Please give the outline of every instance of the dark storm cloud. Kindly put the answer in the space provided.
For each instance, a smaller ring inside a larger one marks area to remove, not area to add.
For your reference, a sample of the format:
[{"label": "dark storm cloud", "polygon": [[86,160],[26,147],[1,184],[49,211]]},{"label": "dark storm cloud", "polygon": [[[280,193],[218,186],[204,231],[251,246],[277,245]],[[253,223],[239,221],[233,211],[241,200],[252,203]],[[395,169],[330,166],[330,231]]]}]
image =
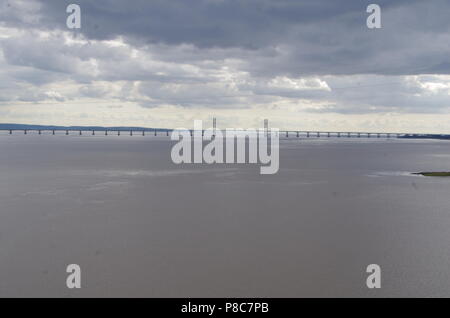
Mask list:
[{"label": "dark storm cloud", "polygon": [[[176,0],[94,1],[74,1],[82,7],[82,33],[90,39],[112,39],[120,36],[137,47],[150,43],[161,43],[170,45],[191,44],[199,48],[237,48],[250,51],[251,59],[245,69],[257,75],[272,76],[279,74],[300,75],[348,74],[383,74],[394,75],[431,73],[450,74],[450,50],[448,46],[450,27],[450,4],[447,0],[424,1],[402,0],[353,0],[311,0],[305,1],[287,0],[206,0],[198,1]],[[47,0],[41,1],[39,27],[65,29],[66,6],[73,1]],[[381,6],[383,29],[370,31],[366,26],[366,6],[374,1]],[[22,15],[18,17],[12,1],[2,19],[12,24],[29,24]],[[266,53],[273,52],[271,56]]]},{"label": "dark storm cloud", "polygon": [[[138,38],[144,41],[172,44],[190,43],[200,47],[232,47],[259,48],[285,42],[287,34],[295,27],[313,25],[326,28],[338,22],[344,24],[349,28],[365,26],[365,9],[371,1],[359,0],[355,1],[341,0],[334,1],[324,0],[289,1],[283,0],[272,1],[268,0],[168,0],[137,0],[130,2],[115,0],[98,1],[82,0],[75,2],[81,6],[83,14],[83,33],[94,39],[106,39],[121,35]],[[43,23],[52,27],[65,27],[65,7],[73,1],[46,0],[42,1]],[[411,5],[416,1],[406,0],[382,0],[376,2],[387,10],[404,5]],[[331,39],[318,38],[312,33],[309,40],[329,43]]]},{"label": "dark storm cloud", "polygon": [[[0,27],[10,34],[0,35],[0,78],[8,82],[8,87],[0,87],[0,94],[4,100],[24,100],[95,98],[109,98],[138,103],[146,108],[167,105],[214,108],[240,108],[306,100],[322,104],[305,110],[316,112],[359,113],[382,112],[440,112],[449,108],[449,78],[409,79],[410,75],[431,74],[450,74],[450,2],[446,0],[421,1],[409,0],[198,0],[138,0],[132,1],[114,0],[0,0]],[[374,1],[382,8],[382,29],[371,30],[366,27],[366,6]],[[73,2],[81,5],[82,27],[79,31],[66,28],[66,6]],[[72,87],[57,87],[61,81]],[[434,79],[441,82],[433,86]],[[116,40],[113,45],[106,40]]]}]

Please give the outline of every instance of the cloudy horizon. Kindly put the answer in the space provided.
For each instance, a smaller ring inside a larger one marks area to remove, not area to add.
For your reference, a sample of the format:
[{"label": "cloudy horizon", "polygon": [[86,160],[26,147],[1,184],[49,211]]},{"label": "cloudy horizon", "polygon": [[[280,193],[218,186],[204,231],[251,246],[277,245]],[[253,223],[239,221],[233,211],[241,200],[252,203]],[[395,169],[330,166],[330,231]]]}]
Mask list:
[{"label": "cloudy horizon", "polygon": [[[0,0],[0,122],[30,124],[168,127],[191,127],[194,119],[210,120],[217,116],[219,127],[258,127],[266,117],[273,127],[293,130],[376,131],[450,133],[450,2],[443,0],[429,2],[405,0],[300,1],[278,0],[133,1],[132,5],[121,1]],[[66,6],[76,2],[81,8],[82,29],[72,30],[66,27]],[[368,29],[366,9],[369,3],[378,3],[382,11],[382,29]]]}]

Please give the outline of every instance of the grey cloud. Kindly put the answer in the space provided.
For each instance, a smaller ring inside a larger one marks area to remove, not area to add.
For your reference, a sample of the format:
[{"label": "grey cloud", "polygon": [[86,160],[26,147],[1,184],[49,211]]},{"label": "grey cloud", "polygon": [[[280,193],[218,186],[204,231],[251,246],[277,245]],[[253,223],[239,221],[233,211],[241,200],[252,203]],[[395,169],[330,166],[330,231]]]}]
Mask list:
[{"label": "grey cloud", "polygon": [[[67,97],[111,98],[136,102],[145,107],[155,107],[166,104],[188,107],[243,108],[258,104],[271,104],[281,100],[296,101],[308,100],[321,103],[321,107],[305,107],[305,111],[352,113],[383,112],[441,112],[449,108],[449,91],[430,92],[418,85],[407,82],[404,76],[418,74],[450,74],[450,5],[449,1],[380,0],[376,1],[382,8],[382,30],[369,30],[365,25],[367,5],[374,1],[358,0],[311,0],[305,1],[289,0],[213,0],[193,1],[179,0],[135,1],[131,3],[117,0],[87,1],[76,1],[82,7],[82,28],[78,31],[71,31],[74,40],[83,40],[80,44],[66,45],[63,32],[69,31],[66,27],[66,6],[73,1],[49,0],[10,1],[0,0],[0,27],[20,29],[19,34],[0,39],[2,75],[11,84],[0,92],[14,100],[53,99],[57,97],[46,95],[40,86],[63,81],[73,81],[79,96],[72,95]],[[319,78],[327,82],[331,90],[318,89],[314,87],[295,88],[269,85],[273,79],[284,76],[304,79]],[[112,46],[96,40],[113,40],[122,37],[127,46]],[[48,32],[47,37],[36,37],[40,30]],[[19,94],[25,88],[30,92]],[[437,79],[430,75],[430,82]]]},{"label": "grey cloud", "polygon": [[[315,0],[300,1],[294,0],[271,1],[267,0],[187,1],[182,0],[134,1],[132,5],[123,1],[84,1],[78,1],[82,9],[83,24],[81,32],[90,39],[111,39],[122,36],[135,46],[158,43],[171,45],[190,44],[199,48],[239,48],[249,51],[250,60],[246,69],[257,74],[270,76],[284,74],[296,75],[357,74],[381,74],[392,75],[434,73],[448,74],[450,70],[449,49],[444,43],[448,43],[450,27],[448,16],[450,4],[444,0],[430,2],[405,0],[392,1],[382,0],[376,1],[382,8],[383,29],[374,31],[366,28],[365,23],[367,15],[364,8],[373,1],[359,0],[339,0],[335,1]],[[71,2],[56,0],[41,1],[39,11],[40,20],[36,27],[65,29],[65,7]],[[269,57],[260,54],[273,47],[283,47],[283,51]],[[241,57],[238,51],[227,51],[237,58]],[[9,23],[21,24],[23,19],[16,19]],[[260,63],[252,63],[253,59]]]}]

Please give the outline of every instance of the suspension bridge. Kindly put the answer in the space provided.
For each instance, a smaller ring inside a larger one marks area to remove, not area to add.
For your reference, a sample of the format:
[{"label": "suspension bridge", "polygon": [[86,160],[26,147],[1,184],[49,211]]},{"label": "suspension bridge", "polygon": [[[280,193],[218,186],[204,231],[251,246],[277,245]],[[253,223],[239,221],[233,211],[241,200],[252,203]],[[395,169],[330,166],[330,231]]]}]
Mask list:
[{"label": "suspension bridge", "polygon": [[[91,127],[75,126],[66,127],[60,126],[52,126],[5,124],[0,124],[0,131],[9,135],[18,134],[36,134],[40,135],[45,134],[57,135],[55,134],[76,135],[118,135],[127,135],[131,136],[138,135],[144,136],[148,135],[159,136],[170,136],[174,129],[156,128],[130,127],[109,127],[89,126]],[[280,138],[413,138],[422,139],[426,138],[431,139],[450,139],[450,135],[438,134],[407,133],[391,132],[334,131],[302,130],[278,130],[278,134]],[[200,132],[204,137],[205,129],[196,127],[194,123],[194,130],[189,130],[192,137],[198,131],[197,136]],[[266,136],[270,133],[268,119],[264,119],[264,132]],[[218,130],[215,116],[212,120],[213,137]],[[237,130],[245,133],[245,130]]]},{"label": "suspension bridge", "polygon": [[[172,133],[173,129],[100,129],[31,129],[16,129],[0,129],[3,132],[10,135],[17,134],[57,135],[102,135],[106,136],[110,135],[114,135],[118,136],[125,135],[133,136],[137,135],[144,136],[168,136]],[[279,130],[279,136],[285,138],[369,138],[430,138],[434,137],[449,138],[450,140],[450,135],[437,135],[429,134],[407,133],[379,132],[361,132],[355,131],[351,132],[339,131],[316,131],[294,130]],[[190,130],[191,135],[193,135],[195,131],[194,130]],[[202,135],[204,135],[205,130],[202,130]],[[270,133],[268,128],[266,132]]]}]

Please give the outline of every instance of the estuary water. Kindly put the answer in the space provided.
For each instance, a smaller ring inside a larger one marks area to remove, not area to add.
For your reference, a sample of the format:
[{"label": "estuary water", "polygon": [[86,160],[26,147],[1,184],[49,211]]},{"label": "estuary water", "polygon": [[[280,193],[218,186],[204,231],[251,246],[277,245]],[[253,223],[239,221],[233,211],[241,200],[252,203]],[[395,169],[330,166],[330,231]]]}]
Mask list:
[{"label": "estuary water", "polygon": [[[174,165],[169,157],[173,143],[168,137],[44,135],[0,135],[0,296],[17,297],[298,297],[330,296],[385,297],[450,296],[450,178],[417,177],[410,172],[450,170],[450,145],[449,141],[347,138],[316,139],[294,138],[280,140],[280,169],[276,175],[259,175],[259,165]],[[66,288],[67,264],[78,264],[81,268],[81,289],[74,290]],[[377,263],[381,268],[381,289],[366,288],[366,266]]]}]

